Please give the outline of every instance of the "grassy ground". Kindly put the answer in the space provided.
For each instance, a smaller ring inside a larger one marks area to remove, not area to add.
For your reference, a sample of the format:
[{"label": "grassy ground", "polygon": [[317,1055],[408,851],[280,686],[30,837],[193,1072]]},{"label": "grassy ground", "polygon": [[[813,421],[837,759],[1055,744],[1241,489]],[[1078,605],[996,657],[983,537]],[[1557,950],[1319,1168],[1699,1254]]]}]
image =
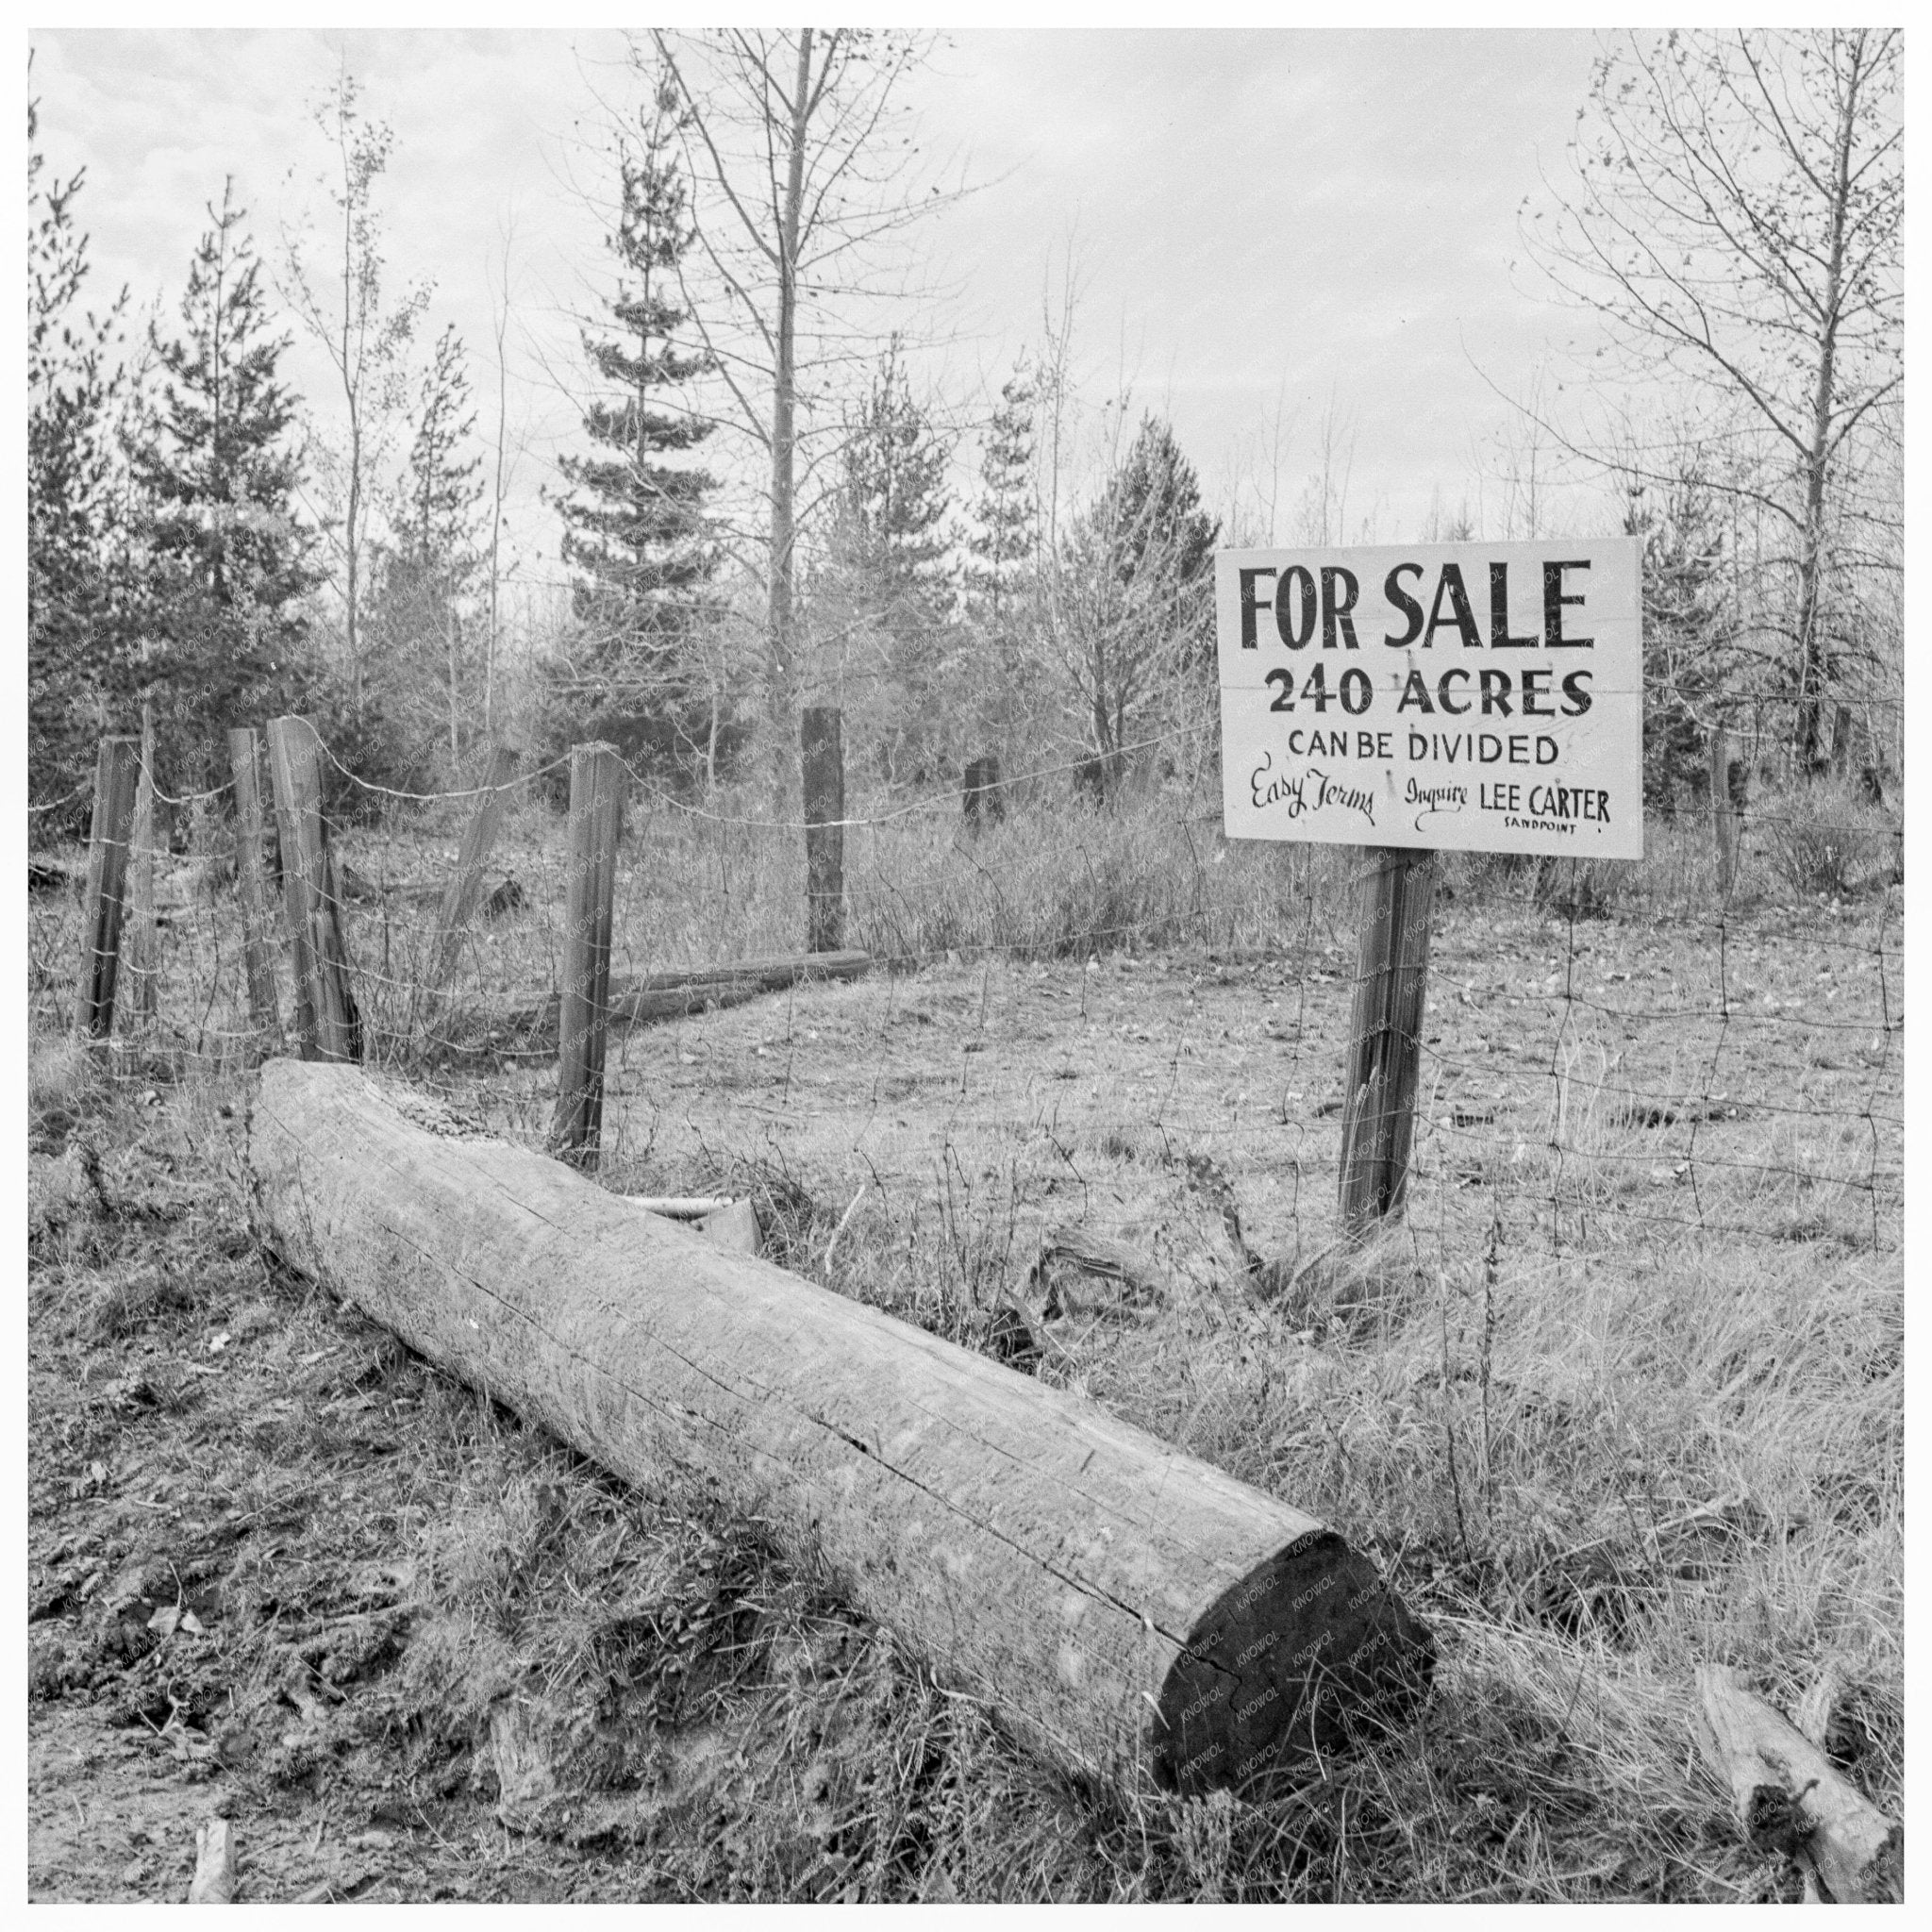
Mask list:
[{"label": "grassy ground", "polygon": [[[1827,1744],[1853,1780],[1896,1812],[1903,1782],[1899,935],[1880,895],[1799,900],[1761,850],[1719,925],[1693,837],[1598,891],[1458,863],[1439,906],[1414,1191],[1404,1227],[1362,1256],[1336,1249],[1334,1154],[1354,926],[1340,856],[1222,849],[1180,819],[1126,824],[1017,822],[970,846],[927,824],[852,840],[853,937],[909,967],[634,1032],[613,1041],[607,1178],[628,1191],[746,1191],[777,1259],[970,1346],[991,1346],[1000,1304],[1018,1301],[1049,1343],[1040,1372],[1335,1524],[1379,1560],[1441,1640],[1437,1690],[1411,1731],[1262,1804],[1082,1789],[1015,1749],[991,1715],[841,1607],[834,1584],[667,1493],[637,1496],[267,1262],[249,1239],[239,1165],[247,1091],[231,902],[171,873],[157,1029],[99,1066],[64,1044],[74,908],[37,900],[30,1131],[30,1890],[43,1898],[181,1897],[201,1817],[234,1818],[246,1897],[1745,1899],[1792,1895],[1793,1874],[1752,1854],[1689,1746],[1684,1717],[1694,1663],[1727,1660],[1785,1709],[1825,1673],[1839,1683]],[[795,944],[796,863],[769,833],[651,821],[626,856],[620,946],[631,970]],[[379,1054],[518,1138],[546,1126],[551,1075],[541,1058],[416,1059],[422,910],[374,897],[352,902],[351,940]],[[541,990],[561,901],[554,821],[515,816],[501,854],[526,904],[477,933],[457,995],[473,1014]],[[1133,1311],[1053,1290],[1031,1264],[1057,1222],[1131,1241],[1157,1261],[1163,1297]],[[355,835],[342,850],[365,878],[434,880],[455,846],[456,821]]]}]

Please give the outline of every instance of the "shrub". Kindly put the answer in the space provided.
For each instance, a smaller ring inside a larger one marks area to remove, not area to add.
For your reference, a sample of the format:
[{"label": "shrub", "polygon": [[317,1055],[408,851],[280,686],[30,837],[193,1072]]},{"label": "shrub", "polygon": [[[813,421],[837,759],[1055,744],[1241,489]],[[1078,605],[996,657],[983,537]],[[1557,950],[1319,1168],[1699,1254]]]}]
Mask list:
[{"label": "shrub", "polygon": [[1897,829],[1886,813],[1843,779],[1821,779],[1804,788],[1771,797],[1752,819],[1763,834],[1765,849],[1775,871],[1792,890],[1802,893],[1841,895],[1891,874]]},{"label": "shrub", "polygon": [[[751,722],[726,691],[714,695],[693,679],[668,673],[646,683],[618,675],[594,659],[581,665],[558,655],[541,659],[536,668],[529,724],[533,763],[540,766],[565,758],[573,744],[600,741],[613,744],[637,774],[675,795],[688,795],[702,784],[715,750],[715,777],[724,781],[735,775],[751,735]],[[559,808],[568,803],[569,774],[566,762],[543,779],[542,791]]]},{"label": "shrub", "polygon": [[367,823],[378,817],[386,801],[383,790],[425,795],[437,790],[437,760],[443,742],[440,730],[412,738],[394,714],[366,693],[361,717],[357,719],[345,689],[331,681],[312,685],[304,692],[300,708],[313,720],[323,743],[322,780],[324,810],[335,824]]}]

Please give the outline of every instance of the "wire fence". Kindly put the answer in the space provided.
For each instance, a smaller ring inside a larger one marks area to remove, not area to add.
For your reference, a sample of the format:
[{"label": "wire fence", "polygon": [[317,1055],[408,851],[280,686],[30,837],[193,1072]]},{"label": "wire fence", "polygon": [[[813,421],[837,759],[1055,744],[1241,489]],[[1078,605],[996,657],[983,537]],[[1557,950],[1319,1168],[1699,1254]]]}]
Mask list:
[{"label": "wire fence", "polygon": [[[862,1199],[906,1237],[905,1268],[947,1267],[976,1299],[1012,1290],[1039,1226],[1083,1218],[1253,1279],[1288,1280],[1337,1240],[1342,1067],[1356,987],[1358,852],[1225,842],[1212,768],[1176,757],[1173,734],[1133,748],[1141,778],[1100,805],[1075,759],[1010,775],[968,816],[952,786],[911,796],[858,788],[844,818],[844,942],[873,957],[867,976],[739,1000],[701,987],[684,1015],[611,1030],[603,1127],[606,1174],[668,1192],[752,1174],[795,1205],[796,1257],[811,1263]],[[1839,793],[1774,798],[1746,811],[1729,893],[1721,893],[1707,813],[1652,824],[1645,859],[1628,864],[1446,856],[1440,867],[1406,1227],[1418,1254],[1466,1252],[1498,1226],[1518,1245],[1640,1264],[1682,1243],[1821,1243],[1836,1253],[1896,1254],[1902,1225],[1904,1022],[1900,867],[1890,824]],[[503,1133],[541,1145],[555,1094],[558,981],[566,947],[566,821],[541,794],[552,764],[514,778],[475,910],[446,977],[436,973],[438,912],[479,786],[418,796],[342,776],[383,799],[375,822],[328,827],[365,1059],[433,1090]],[[612,936],[611,984],[800,951],[807,924],[803,820],[757,785],[685,798],[631,771]],[[173,1081],[242,1077],[262,1047],[250,1009],[232,822],[218,788],[196,796],[178,841],[156,852],[155,946],[125,956],[115,1033],[102,1063],[136,1095]],[[72,1030],[81,954],[81,851],[30,869],[30,1013],[37,1041]],[[287,937],[277,924],[279,1027],[292,1037]]]}]

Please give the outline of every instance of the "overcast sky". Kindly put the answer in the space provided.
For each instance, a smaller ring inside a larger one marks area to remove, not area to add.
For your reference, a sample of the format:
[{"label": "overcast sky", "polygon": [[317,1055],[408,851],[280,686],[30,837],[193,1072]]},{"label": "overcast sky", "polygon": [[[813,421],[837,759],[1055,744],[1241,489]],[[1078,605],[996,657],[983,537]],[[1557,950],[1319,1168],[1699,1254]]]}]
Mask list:
[{"label": "overcast sky", "polygon": [[[1216,508],[1239,503],[1288,541],[1324,413],[1332,409],[1349,449],[1348,536],[1414,538],[1439,489],[1452,510],[1466,494],[1500,536],[1495,439],[1510,419],[1483,378],[1520,394],[1543,357],[1584,325],[1541,299],[1519,244],[1519,207],[1560,173],[1597,44],[1583,32],[1003,31],[952,35],[913,86],[925,148],[984,185],[920,231],[935,279],[955,291],[941,314],[908,322],[941,340],[927,375],[969,412],[1040,332],[1042,293],[1071,254],[1082,286],[1075,341],[1090,404],[1120,394],[1169,415]],[[565,312],[600,264],[596,219],[570,183],[598,175],[582,144],[603,126],[594,95],[635,98],[614,31],[39,31],[32,36],[43,148],[55,172],[89,171],[80,210],[102,283],[130,283],[136,305],[162,295],[172,319],[208,204],[231,172],[263,254],[274,263],[282,228],[326,206],[318,180],[326,157],[305,113],[344,60],[396,142],[381,198],[392,271],[436,282],[424,344],[453,320],[472,350],[484,428],[494,423],[490,279],[513,229],[509,422],[523,447],[513,509],[533,575],[554,564],[556,534],[535,494],[575,425],[549,371],[574,372],[575,330]],[[326,367],[306,348],[290,370],[318,407],[327,396]],[[1602,512],[1577,497],[1571,520],[1593,525]],[[1279,408],[1279,482],[1269,484]]]}]

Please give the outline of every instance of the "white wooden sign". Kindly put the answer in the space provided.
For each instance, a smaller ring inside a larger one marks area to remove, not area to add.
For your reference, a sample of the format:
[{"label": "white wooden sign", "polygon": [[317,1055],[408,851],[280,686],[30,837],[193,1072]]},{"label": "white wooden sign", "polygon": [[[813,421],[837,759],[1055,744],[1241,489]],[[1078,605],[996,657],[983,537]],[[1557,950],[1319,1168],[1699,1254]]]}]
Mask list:
[{"label": "white wooden sign", "polygon": [[1228,837],[1620,858],[1642,857],[1641,539],[1616,538],[1492,544],[1404,545],[1219,552],[1216,583],[1225,832]]}]

